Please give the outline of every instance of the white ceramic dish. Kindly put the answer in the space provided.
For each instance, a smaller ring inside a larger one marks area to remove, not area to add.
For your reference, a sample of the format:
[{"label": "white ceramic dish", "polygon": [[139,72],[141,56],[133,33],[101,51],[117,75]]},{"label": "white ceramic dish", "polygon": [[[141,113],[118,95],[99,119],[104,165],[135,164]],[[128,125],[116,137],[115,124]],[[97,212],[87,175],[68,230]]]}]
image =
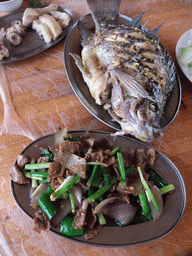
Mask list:
[{"label": "white ceramic dish", "polygon": [[10,13],[14,11],[19,9],[21,6],[23,2],[23,0],[10,0],[6,1],[0,2],[0,11],[8,13]]},{"label": "white ceramic dish", "polygon": [[190,29],[181,36],[177,43],[175,53],[176,51],[176,55],[177,61],[180,67],[184,74],[190,81],[191,83],[192,81],[192,68],[188,68],[188,67],[183,65],[180,60],[179,58],[181,54],[180,48],[183,47],[187,47],[188,42],[191,40],[192,40],[192,29]]}]

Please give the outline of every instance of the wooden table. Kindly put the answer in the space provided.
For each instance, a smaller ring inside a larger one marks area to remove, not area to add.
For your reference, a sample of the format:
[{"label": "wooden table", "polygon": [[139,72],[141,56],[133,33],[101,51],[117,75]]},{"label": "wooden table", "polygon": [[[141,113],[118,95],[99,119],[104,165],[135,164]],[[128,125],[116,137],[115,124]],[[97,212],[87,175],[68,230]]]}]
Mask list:
[{"label": "wooden table", "polygon": [[[90,114],[80,102],[71,88],[64,69],[63,60],[63,49],[64,39],[58,44],[42,53],[24,60],[4,65],[3,69],[7,79],[7,88],[9,88],[11,101],[4,99],[3,94],[0,103],[0,122],[2,134],[0,138],[0,228],[0,252],[4,255],[39,255],[108,255],[112,256],[119,255],[192,255],[192,220],[191,216],[192,204],[192,188],[191,184],[192,178],[192,110],[190,110],[192,94],[191,84],[176,64],[182,87],[182,101],[179,113],[171,125],[165,129],[163,138],[150,144],[173,161],[180,171],[185,182],[187,195],[187,202],[185,211],[182,219],[172,232],[159,240],[135,246],[115,248],[92,247],[75,243],[50,233],[41,232],[41,235],[33,231],[33,221],[26,216],[17,205],[11,194],[9,170],[19,153],[34,139],[47,134],[55,132],[60,128],[66,127],[70,130],[99,130],[112,131],[112,129],[106,126]],[[166,21],[159,33],[160,40],[176,63],[175,47],[178,40],[183,33],[191,28],[191,18],[192,2],[179,0],[165,1],[159,0],[153,1],[143,0],[133,1],[123,0],[120,9],[120,13],[133,17],[145,10],[143,22],[148,28],[152,28]],[[76,20],[90,12],[85,0],[58,1],[52,1],[64,6],[72,11]],[[24,1],[22,8],[27,7],[28,2]],[[1,75],[0,82],[4,81]],[[14,109],[16,114],[12,115]],[[13,108],[9,108],[11,103]],[[0,12],[1,16],[5,14]]]}]

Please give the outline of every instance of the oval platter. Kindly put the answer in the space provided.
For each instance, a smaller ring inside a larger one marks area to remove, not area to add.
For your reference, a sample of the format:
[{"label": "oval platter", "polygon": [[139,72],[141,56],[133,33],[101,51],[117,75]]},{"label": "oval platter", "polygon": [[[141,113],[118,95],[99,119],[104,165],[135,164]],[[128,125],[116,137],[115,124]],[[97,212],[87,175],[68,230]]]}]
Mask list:
[{"label": "oval platter", "polygon": [[[91,95],[87,86],[82,77],[81,73],[76,65],[74,60],[69,53],[77,53],[80,57],[82,48],[81,45],[81,38],[80,34],[78,30],[78,20],[73,26],[71,30],[68,34],[65,41],[64,50],[64,63],[66,72],[70,83],[72,88],[79,99],[83,105],[87,108],[90,113],[102,122],[112,128],[116,130],[121,130],[120,125],[116,122],[114,122],[108,112],[104,110],[102,106],[96,104],[94,99]],[[181,101],[181,87],[178,75],[176,74],[175,86],[167,100],[167,104],[166,104],[164,113],[160,121],[160,127],[163,128],[167,127],[174,119],[178,113]],[[83,16],[80,20],[88,29],[93,30],[94,28],[94,24],[91,13],[87,15]],[[126,24],[128,20],[132,19],[124,15],[119,14],[118,21],[119,24]]]},{"label": "oval platter", "polygon": [[[144,223],[122,227],[116,226],[104,226],[99,234],[94,238],[87,241],[84,237],[72,237],[74,238],[65,237],[59,233],[59,229],[51,229],[52,232],[66,239],[71,239],[71,240],[89,245],[112,247],[134,245],[154,240],[166,235],[175,228],[182,216],[185,208],[186,200],[186,194],[184,182],[180,173],[176,166],[165,156],[158,152],[156,152],[156,160],[153,168],[156,173],[160,175],[165,182],[174,184],[175,188],[174,192],[166,196],[163,212],[158,221],[155,222],[151,221]],[[102,139],[104,137],[108,139],[113,148],[120,146],[121,151],[125,151],[127,148],[138,149],[144,148],[146,150],[150,149],[147,145],[130,138],[123,136],[111,136],[110,133],[98,131],[90,131],[90,136],[98,140]],[[30,207],[30,185],[20,185],[11,181],[11,186],[13,197],[18,205],[25,214],[33,220],[34,217],[35,210]],[[34,141],[25,148],[21,153],[27,156],[38,158],[40,154],[40,150],[35,145],[39,145],[46,148],[49,145],[54,145],[54,133],[40,138]],[[85,131],[71,131],[70,134],[80,136],[85,135]]]},{"label": "oval platter", "polygon": [[[24,59],[33,56],[42,52],[56,44],[66,36],[72,26],[74,22],[74,17],[72,12],[68,9],[64,7],[59,6],[57,11],[66,12],[70,17],[70,23],[56,39],[57,40],[53,40],[49,43],[45,43],[43,39],[42,40],[36,32],[36,31],[30,28],[26,30],[25,36],[23,38],[21,43],[17,46],[11,45],[6,39],[4,43],[7,48],[8,48],[10,56],[0,61],[0,64],[8,63]],[[10,27],[12,22],[16,20],[22,20],[23,12],[24,14],[25,9],[24,9],[16,11],[10,14],[8,14],[0,18],[0,29],[3,28],[8,29],[6,28]]]}]

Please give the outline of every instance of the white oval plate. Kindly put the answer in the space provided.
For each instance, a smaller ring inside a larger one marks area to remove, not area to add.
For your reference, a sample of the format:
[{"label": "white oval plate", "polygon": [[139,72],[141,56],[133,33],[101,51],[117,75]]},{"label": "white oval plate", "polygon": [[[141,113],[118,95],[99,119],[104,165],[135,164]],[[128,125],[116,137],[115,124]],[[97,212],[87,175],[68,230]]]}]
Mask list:
[{"label": "white oval plate", "polygon": [[188,41],[191,40],[192,40],[192,29],[190,29],[181,36],[177,43],[176,48],[175,50],[176,54],[177,61],[180,67],[184,74],[190,81],[191,83],[192,81],[192,68],[189,68],[183,65],[180,60],[179,58],[181,54],[180,49],[182,47],[187,47]]}]

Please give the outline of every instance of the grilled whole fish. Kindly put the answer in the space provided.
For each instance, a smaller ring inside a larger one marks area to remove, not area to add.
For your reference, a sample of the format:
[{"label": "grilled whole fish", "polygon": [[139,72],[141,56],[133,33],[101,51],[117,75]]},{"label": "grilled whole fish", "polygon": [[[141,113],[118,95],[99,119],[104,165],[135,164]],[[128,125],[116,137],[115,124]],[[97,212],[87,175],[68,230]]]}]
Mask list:
[{"label": "grilled whole fish", "polygon": [[141,25],[142,13],[124,25],[117,24],[118,12],[121,0],[87,0],[95,25],[95,33],[89,32],[79,20],[78,27],[82,37],[82,48],[81,57],[76,54],[71,53],[76,63],[82,74],[84,80],[87,84],[91,94],[97,104],[102,105],[104,109],[108,111],[114,120],[121,125],[122,130],[115,134],[130,134],[144,141],[150,142],[161,137],[163,133],[160,127],[159,123],[164,111],[167,97],[173,88],[175,83],[175,67],[169,55],[162,46],[159,41],[157,34],[161,26],[158,27],[151,31]]}]

